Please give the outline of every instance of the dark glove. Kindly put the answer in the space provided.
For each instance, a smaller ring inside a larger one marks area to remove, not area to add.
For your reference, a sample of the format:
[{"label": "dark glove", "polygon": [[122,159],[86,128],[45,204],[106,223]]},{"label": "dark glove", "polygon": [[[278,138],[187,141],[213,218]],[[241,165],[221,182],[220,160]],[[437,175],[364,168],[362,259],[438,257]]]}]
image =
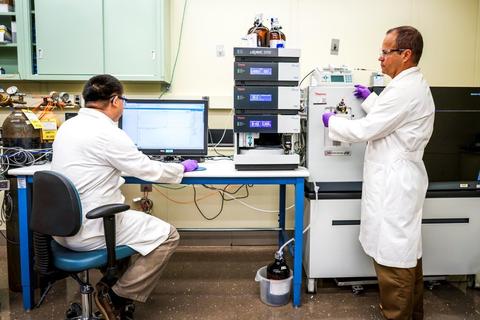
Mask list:
[{"label": "dark glove", "polygon": [[327,112],[322,115],[322,117],[323,123],[325,127],[328,127],[329,125],[329,121],[330,117],[335,115],[335,113],[333,112]]},{"label": "dark glove", "polygon": [[198,162],[195,160],[188,159],[181,162],[181,163],[184,167],[184,172],[190,172],[196,170],[198,167]]},{"label": "dark glove", "polygon": [[357,84],[353,86],[355,87],[354,94],[355,96],[360,99],[365,99],[371,94],[370,90],[366,87],[362,85]]}]

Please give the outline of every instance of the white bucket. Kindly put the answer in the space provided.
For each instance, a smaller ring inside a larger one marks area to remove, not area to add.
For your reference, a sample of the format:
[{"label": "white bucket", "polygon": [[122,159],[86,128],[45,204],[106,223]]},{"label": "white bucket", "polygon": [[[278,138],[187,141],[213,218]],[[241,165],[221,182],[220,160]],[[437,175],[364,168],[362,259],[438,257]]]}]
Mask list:
[{"label": "white bucket", "polygon": [[287,304],[290,298],[291,286],[293,276],[290,270],[290,275],[287,279],[281,280],[275,280],[267,279],[266,274],[267,265],[258,270],[256,274],[255,281],[260,283],[260,297],[262,302],[268,305],[273,306],[279,306]]}]

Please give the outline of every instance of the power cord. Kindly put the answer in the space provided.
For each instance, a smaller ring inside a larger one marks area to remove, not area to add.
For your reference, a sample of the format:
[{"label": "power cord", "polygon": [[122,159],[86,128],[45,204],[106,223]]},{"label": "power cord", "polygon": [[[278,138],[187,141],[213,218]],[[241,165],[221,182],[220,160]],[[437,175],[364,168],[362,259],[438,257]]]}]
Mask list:
[{"label": "power cord", "polygon": [[184,0],[184,5],[183,9],[181,25],[180,30],[178,43],[176,55],[174,63],[172,70],[172,74],[171,78],[170,83],[166,85],[165,90],[160,94],[159,99],[161,99],[165,93],[169,91],[173,82],[177,63],[180,49],[183,32],[184,23],[186,10],[187,6],[188,0]]},{"label": "power cord", "polygon": [[220,194],[222,200],[221,202],[221,206],[219,212],[212,217],[207,217],[202,211],[199,206],[197,202],[197,197],[196,193],[197,193],[195,185],[192,185],[194,194],[194,203],[197,209],[203,218],[209,221],[216,219],[222,213],[224,205],[225,200],[224,200],[223,196],[219,190],[219,194]]},{"label": "power cord", "polygon": [[[227,129],[225,128],[221,138],[219,140],[213,147],[213,151],[218,155],[224,157],[228,157],[228,156],[221,153],[217,151],[217,147],[223,140],[225,136]],[[208,132],[210,140],[213,144],[213,137],[210,129],[208,129]]]},{"label": "power cord", "polygon": [[12,148],[8,147],[0,147],[2,153],[0,157],[0,175],[2,175],[8,171],[10,167],[22,167],[29,166],[37,164],[43,164],[47,162],[52,153],[52,148],[40,149],[25,149],[17,147]]},{"label": "power cord", "polygon": [[303,82],[309,75],[313,73],[316,69],[314,69],[312,70],[305,75],[302,79],[298,85],[299,88]]}]

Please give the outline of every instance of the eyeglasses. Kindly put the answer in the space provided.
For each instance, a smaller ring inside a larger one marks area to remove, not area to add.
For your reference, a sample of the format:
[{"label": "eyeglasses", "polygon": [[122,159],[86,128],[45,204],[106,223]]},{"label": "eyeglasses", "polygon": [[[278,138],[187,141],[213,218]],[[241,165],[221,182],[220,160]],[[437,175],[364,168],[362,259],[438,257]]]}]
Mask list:
[{"label": "eyeglasses", "polygon": [[121,100],[123,101],[127,101],[128,100],[127,97],[119,95],[112,95],[110,98],[111,102],[113,103],[114,98],[116,97]]},{"label": "eyeglasses", "polygon": [[381,49],[379,53],[380,56],[383,57],[387,56],[388,55],[393,52],[402,52],[408,49],[402,49],[398,48],[396,49]]}]

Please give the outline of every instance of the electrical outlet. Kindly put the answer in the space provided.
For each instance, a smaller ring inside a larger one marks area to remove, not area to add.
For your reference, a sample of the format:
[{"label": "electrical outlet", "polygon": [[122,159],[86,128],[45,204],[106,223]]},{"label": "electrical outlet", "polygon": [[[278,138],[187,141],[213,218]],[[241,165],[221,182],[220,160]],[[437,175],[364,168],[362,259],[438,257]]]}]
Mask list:
[{"label": "electrical outlet", "polygon": [[141,184],[140,187],[141,192],[152,192],[152,184]]},{"label": "electrical outlet", "polygon": [[0,180],[0,190],[5,191],[9,190],[10,188],[10,181],[8,180]]},{"label": "electrical outlet", "polygon": [[339,39],[332,39],[331,42],[331,50],[330,54],[333,55],[338,55],[339,53]]}]

